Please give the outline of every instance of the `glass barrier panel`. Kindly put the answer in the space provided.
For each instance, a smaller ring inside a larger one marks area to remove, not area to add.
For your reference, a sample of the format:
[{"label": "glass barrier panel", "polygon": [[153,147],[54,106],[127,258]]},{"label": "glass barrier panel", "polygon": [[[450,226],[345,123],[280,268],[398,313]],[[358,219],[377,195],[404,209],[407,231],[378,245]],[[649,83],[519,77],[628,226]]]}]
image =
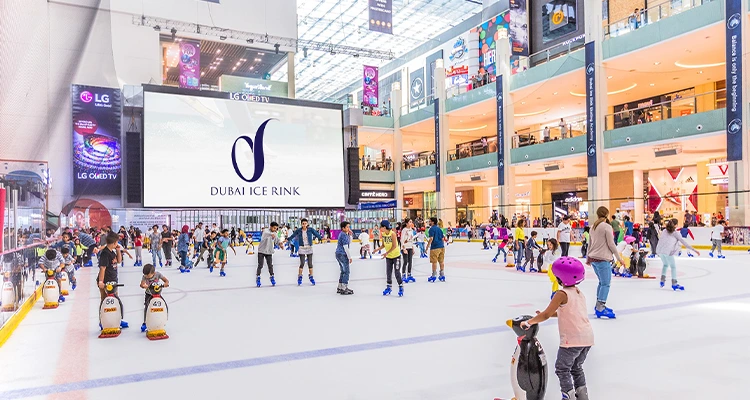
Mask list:
[{"label": "glass barrier panel", "polygon": [[720,109],[726,107],[726,88],[714,91],[687,97],[682,97],[675,99],[667,100],[660,103],[633,109],[625,109],[606,116],[606,130],[611,130],[623,127],[641,124],[679,117],[692,114]]}]

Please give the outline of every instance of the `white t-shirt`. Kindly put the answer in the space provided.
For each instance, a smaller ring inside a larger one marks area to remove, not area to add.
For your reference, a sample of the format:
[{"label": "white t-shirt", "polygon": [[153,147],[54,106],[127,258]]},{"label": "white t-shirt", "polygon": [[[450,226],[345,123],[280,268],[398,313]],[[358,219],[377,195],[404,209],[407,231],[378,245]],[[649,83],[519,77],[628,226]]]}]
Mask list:
[{"label": "white t-shirt", "polygon": [[559,248],[554,252],[553,252],[549,249],[545,252],[543,257],[544,263],[546,266],[551,267],[551,266],[555,261],[561,257],[561,249]]},{"label": "white t-shirt", "polygon": [[562,243],[569,243],[571,239],[570,237],[571,233],[571,225],[564,222],[561,222],[559,226],[558,225],[558,230],[560,234],[560,240],[558,240]]},{"label": "white t-shirt", "polygon": [[413,229],[409,228],[406,228],[401,231],[401,237],[402,247],[405,249],[413,249],[414,247],[414,243],[415,235]]},{"label": "white t-shirt", "polygon": [[632,245],[628,244],[624,241],[618,243],[617,248],[618,252],[622,254],[624,259],[629,259],[633,251],[633,249]]},{"label": "white t-shirt", "polygon": [[363,231],[358,237],[359,241],[360,241],[362,246],[366,246],[370,244],[370,239],[369,234],[365,231]]},{"label": "white t-shirt", "polygon": [[421,231],[417,233],[416,237],[416,241],[419,243],[424,243],[425,241],[425,236],[424,232],[421,232]]},{"label": "white t-shirt", "polygon": [[722,233],[724,233],[724,226],[722,225],[716,224],[718,225],[714,226],[711,232],[711,240],[722,240]]},{"label": "white t-shirt", "polygon": [[201,228],[196,228],[193,234],[194,240],[197,242],[202,242],[204,239],[205,233],[203,229]]}]

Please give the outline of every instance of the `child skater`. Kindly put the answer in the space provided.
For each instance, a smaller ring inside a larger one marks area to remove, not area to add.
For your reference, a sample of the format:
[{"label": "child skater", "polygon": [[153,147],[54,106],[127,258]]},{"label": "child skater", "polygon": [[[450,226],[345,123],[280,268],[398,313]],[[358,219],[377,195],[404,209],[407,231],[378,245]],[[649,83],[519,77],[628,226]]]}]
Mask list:
[{"label": "child skater", "polygon": [[[694,242],[695,238],[692,232],[689,228],[689,224],[686,222],[680,230],[680,234],[682,238],[687,239],[689,236]],[[687,253],[688,257],[694,257],[692,253],[689,250]],[[678,256],[681,256],[682,251],[681,250],[678,252]]]},{"label": "child skater", "polygon": [[67,274],[68,280],[71,284],[71,290],[76,290],[77,283],[74,272],[76,271],[74,266],[75,260],[72,255],[69,247],[62,247],[60,250],[63,259],[64,271]]},{"label": "child skater", "polygon": [[169,280],[159,272],[156,272],[153,264],[147,264],[143,266],[143,274],[140,286],[141,288],[145,289],[144,316],[143,323],[141,327],[141,332],[145,332],[147,329],[145,321],[148,306],[154,294],[152,292],[151,285],[160,281],[164,283],[163,287],[169,287]]},{"label": "child skater", "polygon": [[399,286],[398,296],[401,297],[404,293],[403,283],[400,270],[401,252],[397,236],[395,231],[388,220],[383,220],[380,225],[385,231],[381,233],[382,241],[383,241],[381,246],[373,250],[373,252],[379,252],[385,248],[385,253],[383,258],[386,258],[386,264],[387,286],[383,293],[384,296],[390,295],[392,291],[392,276],[395,273],[396,280]]},{"label": "child skater", "polygon": [[276,233],[278,230],[278,223],[274,221],[270,225],[269,229],[264,230],[261,237],[261,241],[258,247],[258,265],[256,273],[256,283],[257,287],[261,287],[261,277],[260,277],[264,262],[268,265],[270,280],[273,287],[276,283],[273,268],[273,255],[275,247],[280,244],[279,237]]},{"label": "child skater", "polygon": [[672,284],[673,291],[680,290],[684,290],[684,287],[678,284],[676,270],[675,256],[681,248],[680,244],[691,250],[700,256],[700,252],[695,249],[683,239],[679,232],[676,231],[674,222],[670,220],[667,224],[665,229],[661,232],[656,250],[656,253],[662,261],[663,266],[661,275],[660,288],[665,286],[667,268],[671,268]]},{"label": "child skater", "polygon": [[416,242],[417,246],[420,250],[420,258],[428,258],[428,256],[426,252],[425,243],[426,237],[424,228],[420,228],[416,235]]},{"label": "child skater", "polygon": [[590,240],[590,227],[586,226],[585,228],[584,226],[583,237],[583,241],[581,251],[582,255],[581,258],[586,258],[587,253]]},{"label": "child skater", "polygon": [[221,236],[218,238],[214,252],[214,265],[210,267],[209,271],[212,273],[215,266],[221,263],[220,270],[220,277],[226,277],[224,270],[227,263],[227,248],[231,248],[236,256],[236,252],[231,242],[228,228],[221,231]]},{"label": "child skater", "polygon": [[365,259],[368,255],[371,260],[372,256],[370,245],[370,236],[367,230],[363,229],[359,235],[358,238],[360,242],[360,259]]},{"label": "child skater", "polygon": [[[60,285],[61,274],[64,267],[64,259],[60,253],[53,249],[48,249],[44,254],[44,256],[39,258],[39,266],[42,270],[44,272],[43,276],[46,276],[46,270],[53,270],[55,279],[57,282],[58,288],[62,287]],[[65,299],[60,290],[59,300],[58,298],[59,303],[65,302]]]},{"label": "child skater", "polygon": [[497,259],[502,252],[503,254],[503,263],[507,265],[507,253],[506,248],[508,244],[509,241],[507,237],[505,237],[501,239],[502,240],[498,243],[498,247],[496,255],[493,259],[492,261],[493,263],[497,261]]},{"label": "child skater", "polygon": [[585,268],[579,260],[572,257],[562,257],[553,263],[550,269],[558,281],[562,288],[556,292],[547,308],[528,321],[521,322],[521,326],[527,329],[532,325],[545,321],[552,317],[557,317],[560,337],[560,345],[555,366],[555,370],[559,380],[563,399],[589,400],[583,365],[590,350],[594,343],[594,334],[587,315],[586,299],[583,292],[576,287],[585,279]]},{"label": "child skater", "polygon": [[536,241],[537,233],[536,231],[532,231],[525,247],[525,260],[523,266],[519,269],[523,272],[526,272],[526,265],[529,264],[530,266],[530,272],[537,272],[537,270],[534,266],[535,258],[533,257],[533,253],[534,249],[539,250],[540,248]]},{"label": "child skater", "polygon": [[483,241],[483,250],[487,250],[492,248],[491,241],[491,232],[489,228],[485,229],[484,228]]},{"label": "child skater", "polygon": [[623,241],[617,244],[616,248],[621,255],[624,263],[618,267],[617,260],[613,261],[614,265],[613,270],[613,274],[616,276],[621,276],[625,278],[630,278],[633,276],[629,271],[629,266],[625,264],[630,262],[631,257],[635,250],[633,245],[635,238],[631,236],[625,236]]},{"label": "child skater", "polygon": [[142,256],[143,240],[143,236],[139,228],[135,228],[134,247],[135,245],[135,256],[136,260],[134,266],[142,266]]},{"label": "child skater", "polygon": [[84,255],[88,247],[81,244],[80,240],[77,237],[74,241],[75,261],[76,265],[76,269],[78,269],[83,263]]}]

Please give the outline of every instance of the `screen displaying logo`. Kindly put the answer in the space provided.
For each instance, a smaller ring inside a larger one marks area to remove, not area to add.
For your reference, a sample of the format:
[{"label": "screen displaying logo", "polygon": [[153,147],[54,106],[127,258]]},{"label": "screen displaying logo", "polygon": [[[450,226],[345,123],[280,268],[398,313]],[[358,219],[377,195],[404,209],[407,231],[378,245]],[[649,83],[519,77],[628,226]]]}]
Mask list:
[{"label": "screen displaying logo", "polygon": [[[273,119],[268,119],[261,124],[256,133],[255,140],[254,140],[247,136],[241,136],[236,139],[232,147],[231,156],[233,166],[236,173],[242,180],[249,183],[257,181],[262,176],[264,169],[263,137],[264,137],[266,125]],[[251,178],[249,179],[244,176],[239,167],[237,161],[237,143],[241,140],[246,142],[249,147],[254,163],[254,172]]]}]

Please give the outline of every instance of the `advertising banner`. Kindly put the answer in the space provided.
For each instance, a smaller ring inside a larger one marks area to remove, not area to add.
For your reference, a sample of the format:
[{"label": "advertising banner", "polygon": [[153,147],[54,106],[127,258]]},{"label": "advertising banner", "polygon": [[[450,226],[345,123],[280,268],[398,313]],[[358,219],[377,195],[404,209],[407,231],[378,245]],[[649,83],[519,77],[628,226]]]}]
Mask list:
[{"label": "advertising banner", "polygon": [[226,75],[222,75],[219,80],[220,90],[226,92],[238,92],[269,96],[282,97],[288,97],[288,83],[285,82],[238,76]]},{"label": "advertising banner", "polygon": [[443,53],[441,49],[426,58],[426,86],[428,89],[427,96],[427,100],[428,104],[433,104],[433,98],[437,96],[435,94],[436,90],[436,85],[434,77],[436,66],[436,61],[443,58]]},{"label": "advertising banner", "polygon": [[434,104],[435,142],[435,157],[436,179],[435,184],[436,192],[441,192],[440,175],[441,159],[440,136],[439,106],[439,98],[435,98]]},{"label": "advertising banner", "polygon": [[511,51],[513,55],[524,56],[529,56],[529,29],[527,1],[525,0],[510,0],[509,6],[510,6],[509,36],[511,44]]},{"label": "advertising banner", "polygon": [[397,201],[395,200],[385,202],[380,202],[358,203],[358,210],[367,210],[382,209],[393,208],[397,207]]},{"label": "advertising banner", "polygon": [[[255,208],[344,207],[345,197],[342,105],[262,96],[241,93],[201,92],[158,86],[144,86],[143,163],[144,167],[143,194],[144,206],[153,208],[198,207],[223,208]],[[199,169],[191,171],[191,184],[187,185],[184,180],[170,178],[176,166],[193,165],[197,159],[201,160]]]},{"label": "advertising banner", "polygon": [[368,0],[369,18],[369,30],[382,33],[393,34],[392,29],[392,0]]},{"label": "advertising banner", "polygon": [[196,40],[183,39],[179,44],[180,57],[179,62],[179,69],[180,73],[179,78],[179,87],[191,89],[200,89],[200,42]]},{"label": "advertising banner", "polygon": [[495,82],[496,88],[496,100],[497,134],[497,150],[498,186],[505,186],[504,167],[504,100],[503,79],[503,75],[498,75]]},{"label": "advertising banner", "polygon": [[376,67],[364,65],[363,74],[363,102],[368,105],[376,107],[378,106],[379,102],[378,68]]},{"label": "advertising banner", "polygon": [[[0,188],[0,226],[4,226],[5,209],[6,189],[4,188]],[[3,240],[0,240],[0,252],[3,252],[4,239],[3,237]]]},{"label": "advertising banner", "polygon": [[119,89],[106,88],[78,85],[71,85],[72,102],[73,160],[74,164],[73,191],[74,195],[89,194],[120,196],[121,192],[121,171],[122,161],[120,137],[121,133],[121,93]]},{"label": "advertising banner", "polygon": [[596,104],[595,81],[595,42],[589,42],[585,44],[585,67],[586,89],[586,106],[587,128],[587,155],[588,177],[596,177],[598,169],[597,164],[596,151]]},{"label": "advertising banner", "polygon": [[742,110],[743,106],[742,91],[742,57],[742,29],[741,0],[726,0],[726,61],[727,95],[726,127],[727,133],[727,161],[742,161],[742,141],[743,131]]},{"label": "advertising banner", "polygon": [[410,98],[410,108],[417,108],[425,103],[425,95],[424,72],[424,68],[420,68],[410,73],[410,84],[409,88]]}]

